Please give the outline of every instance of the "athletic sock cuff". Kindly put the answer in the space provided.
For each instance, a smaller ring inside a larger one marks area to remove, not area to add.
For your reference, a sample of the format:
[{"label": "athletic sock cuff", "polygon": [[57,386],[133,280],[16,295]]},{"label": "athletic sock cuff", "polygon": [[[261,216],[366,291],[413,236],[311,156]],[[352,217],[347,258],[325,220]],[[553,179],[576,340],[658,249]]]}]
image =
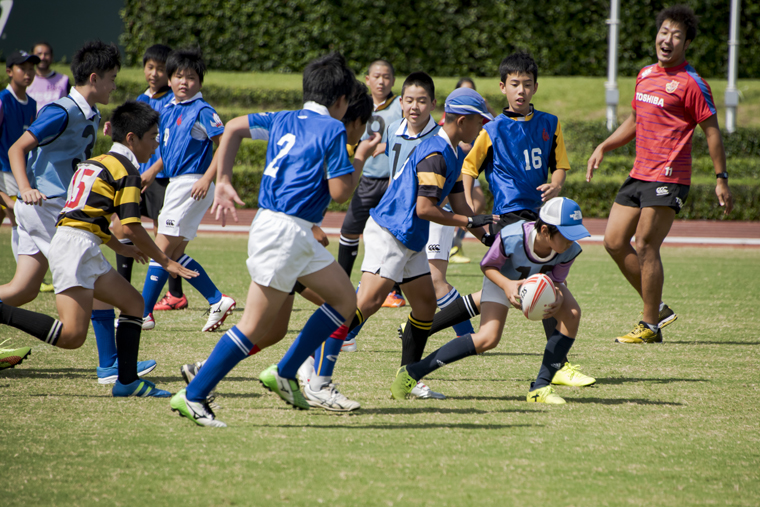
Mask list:
[{"label": "athletic sock cuff", "polygon": [[348,238],[342,235],[340,235],[339,244],[343,246],[352,247],[356,246],[357,247],[358,247],[360,240],[359,238],[354,239]]},{"label": "athletic sock cuff", "polygon": [[115,318],[115,313],[114,309],[102,309],[98,310],[93,310],[91,314],[91,321],[104,321],[108,320],[113,321]]},{"label": "athletic sock cuff", "polygon": [[466,309],[471,319],[476,316],[481,312],[479,311],[475,302],[472,293],[462,298]]},{"label": "athletic sock cuff", "polygon": [[245,356],[252,355],[252,351],[255,346],[250,341],[235,325],[231,329],[226,332],[224,336],[228,338]]},{"label": "athletic sock cuff", "polygon": [[419,329],[426,330],[430,330],[432,326],[432,321],[423,321],[416,319],[411,313],[408,318],[409,323],[413,326]]},{"label": "athletic sock cuff", "polygon": [[319,308],[325,315],[329,317],[331,321],[335,324],[336,328],[341,326],[345,321],[342,315],[329,305],[329,304],[325,303]]},{"label": "athletic sock cuff", "polygon": [[439,309],[443,309],[457,300],[461,296],[455,287],[452,290],[442,297],[437,300],[437,305]]},{"label": "athletic sock cuff", "polygon": [[132,316],[121,314],[119,318],[119,328],[123,325],[134,326],[138,326],[142,329],[143,317]]}]

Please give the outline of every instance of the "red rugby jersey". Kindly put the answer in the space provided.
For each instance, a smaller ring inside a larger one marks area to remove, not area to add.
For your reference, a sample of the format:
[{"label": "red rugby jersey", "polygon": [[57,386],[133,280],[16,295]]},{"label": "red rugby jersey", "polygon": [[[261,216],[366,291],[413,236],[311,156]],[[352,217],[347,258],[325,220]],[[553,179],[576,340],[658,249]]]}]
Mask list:
[{"label": "red rugby jersey", "polygon": [[663,68],[656,64],[643,68],[638,75],[632,106],[636,113],[636,158],[629,176],[644,181],[656,181],[689,185],[691,178],[691,142],[695,126],[717,113],[709,85],[685,62],[677,67]]}]

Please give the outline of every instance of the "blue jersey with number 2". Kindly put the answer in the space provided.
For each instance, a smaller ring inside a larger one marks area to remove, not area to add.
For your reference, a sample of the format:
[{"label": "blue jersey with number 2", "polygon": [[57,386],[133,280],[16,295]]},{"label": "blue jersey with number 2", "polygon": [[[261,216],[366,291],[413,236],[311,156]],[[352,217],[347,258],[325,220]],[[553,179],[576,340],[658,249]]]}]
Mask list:
[{"label": "blue jersey with number 2", "polygon": [[262,178],[258,203],[259,207],[297,217],[313,223],[320,222],[331,199],[327,180],[352,173],[354,169],[349,160],[346,148],[347,138],[344,124],[329,116],[325,107],[307,103],[302,110],[247,115],[252,139],[268,140],[265,169]]}]

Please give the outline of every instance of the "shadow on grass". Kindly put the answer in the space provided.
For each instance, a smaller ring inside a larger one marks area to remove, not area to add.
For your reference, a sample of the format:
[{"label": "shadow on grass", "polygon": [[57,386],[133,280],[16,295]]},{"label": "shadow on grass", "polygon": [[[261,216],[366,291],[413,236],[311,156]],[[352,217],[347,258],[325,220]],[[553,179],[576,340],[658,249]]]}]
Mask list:
[{"label": "shadow on grass", "polygon": [[266,396],[267,393],[227,393],[219,392],[218,397],[220,401],[226,398],[260,398]]},{"label": "shadow on grass", "polygon": [[677,341],[667,340],[664,344],[675,344],[698,345],[729,345],[752,346],[756,346],[760,345],[760,341],[748,342],[726,341],[707,341],[703,340],[683,341]]},{"label": "shadow on grass", "polygon": [[[351,415],[359,416],[366,415],[404,415],[427,414],[448,414],[471,415],[504,414],[509,413],[529,413],[533,415],[534,411],[521,409],[501,409],[491,410],[472,408],[449,408],[438,405],[424,406],[426,407],[414,406],[407,406],[376,408],[363,408]],[[524,398],[495,397],[494,399],[501,399],[505,400],[514,399],[524,400]],[[458,399],[468,399],[465,396]]]},{"label": "shadow on grass", "polygon": [[61,378],[67,378],[76,379],[84,377],[96,378],[95,368],[61,368],[59,369],[12,369],[6,370],[0,373],[0,378],[28,378],[33,379],[38,378],[42,379]]},{"label": "shadow on grass", "polygon": [[519,353],[499,352],[485,352],[481,355],[486,356],[543,356],[543,353]]},{"label": "shadow on grass", "polygon": [[627,383],[642,382],[647,382],[664,384],[682,382],[710,382],[706,379],[693,379],[671,378],[597,378],[597,384],[619,385]]},{"label": "shadow on grass", "polygon": [[519,424],[483,424],[463,423],[459,424],[443,423],[419,423],[407,424],[402,423],[398,424],[373,424],[363,425],[359,424],[343,425],[333,425],[295,424],[251,425],[255,427],[272,428],[293,428],[335,430],[350,428],[351,430],[372,429],[386,430],[405,429],[448,429],[497,430],[515,428],[524,428],[543,427],[543,425]]},{"label": "shadow on grass", "polygon": [[615,399],[593,398],[575,398],[567,397],[566,399],[569,404],[593,404],[616,405],[623,405],[627,404],[640,405],[671,406],[683,406],[683,403],[675,402],[667,402],[654,400],[640,399]]}]

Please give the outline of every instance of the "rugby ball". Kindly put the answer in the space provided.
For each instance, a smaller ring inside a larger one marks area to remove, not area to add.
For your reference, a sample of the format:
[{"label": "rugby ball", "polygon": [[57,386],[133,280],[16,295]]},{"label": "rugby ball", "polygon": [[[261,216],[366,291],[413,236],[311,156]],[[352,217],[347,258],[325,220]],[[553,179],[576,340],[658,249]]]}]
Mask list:
[{"label": "rugby ball", "polygon": [[535,274],[526,279],[520,288],[519,293],[523,313],[528,320],[537,321],[542,320],[544,312],[546,306],[554,303],[556,299],[553,282],[546,274]]}]

